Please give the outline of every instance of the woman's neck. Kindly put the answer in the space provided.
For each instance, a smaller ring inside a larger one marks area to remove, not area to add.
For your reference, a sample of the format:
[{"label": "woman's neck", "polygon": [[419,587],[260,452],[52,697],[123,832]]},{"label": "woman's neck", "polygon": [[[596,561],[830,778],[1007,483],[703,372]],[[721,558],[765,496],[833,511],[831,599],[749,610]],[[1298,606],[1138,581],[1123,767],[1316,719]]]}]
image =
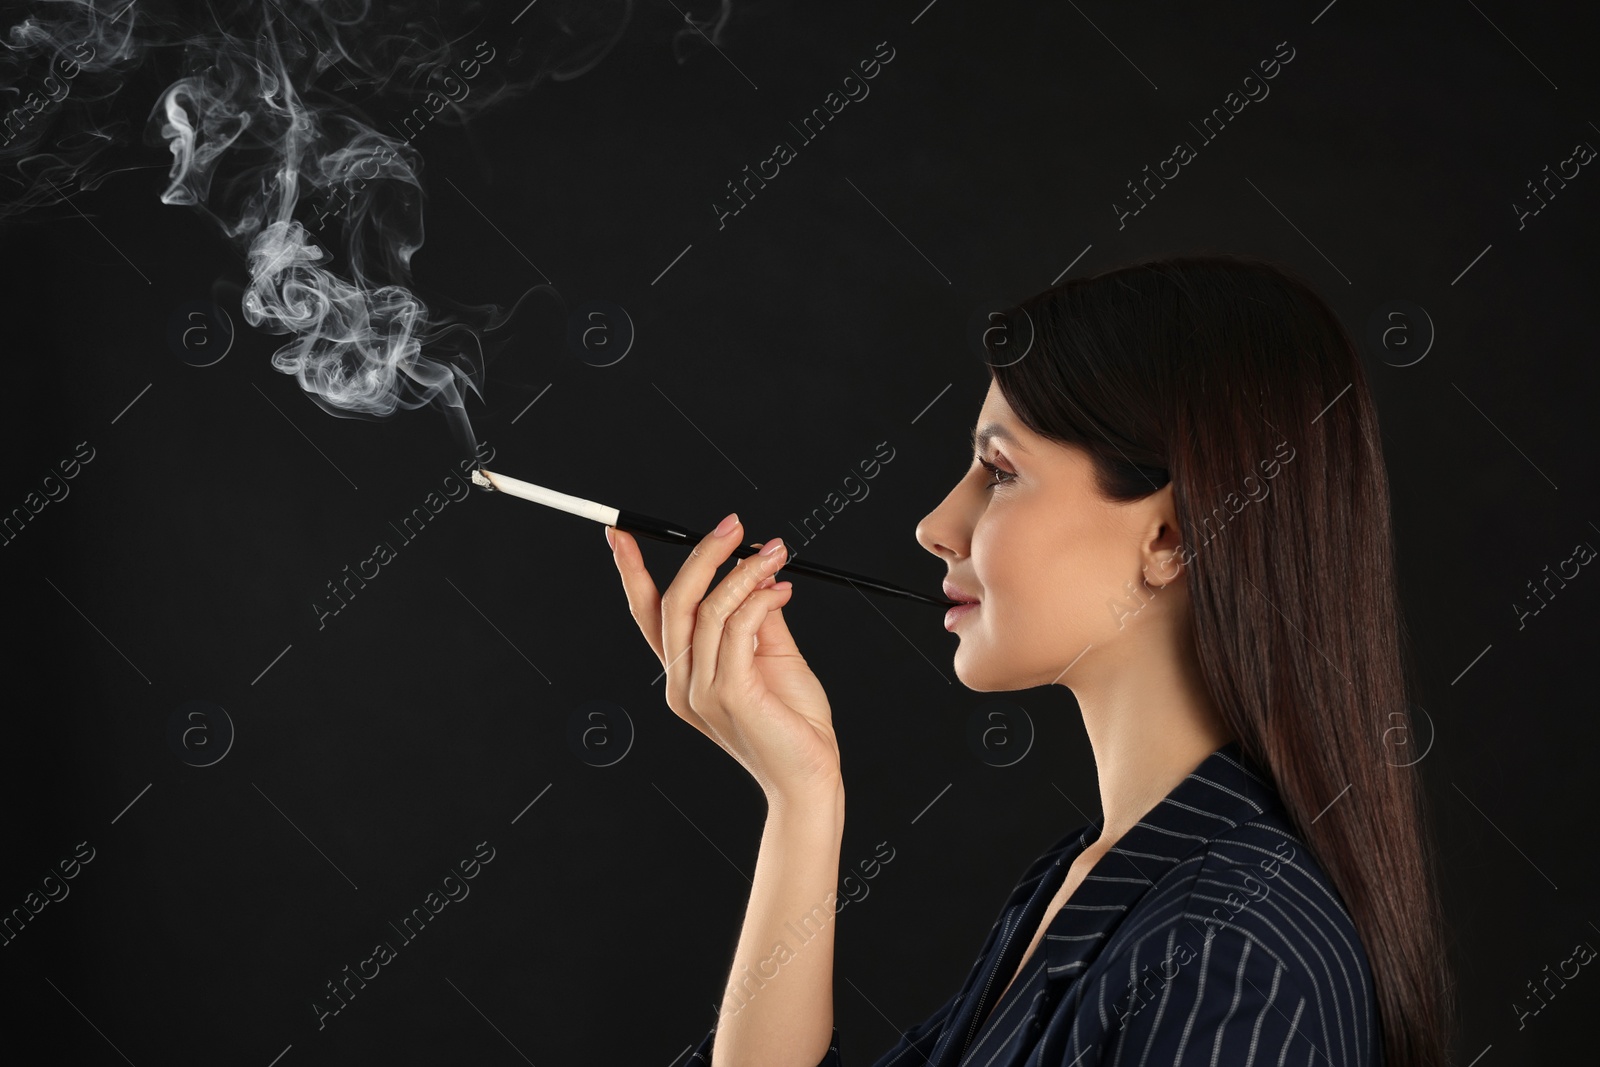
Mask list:
[{"label": "woman's neck", "polygon": [[1101,851],[1108,848],[1171,791],[1209,755],[1233,739],[1206,690],[1198,663],[1190,654],[1165,663],[1145,664],[1078,698],[1095,759],[1103,817],[1101,836],[1093,845]]}]

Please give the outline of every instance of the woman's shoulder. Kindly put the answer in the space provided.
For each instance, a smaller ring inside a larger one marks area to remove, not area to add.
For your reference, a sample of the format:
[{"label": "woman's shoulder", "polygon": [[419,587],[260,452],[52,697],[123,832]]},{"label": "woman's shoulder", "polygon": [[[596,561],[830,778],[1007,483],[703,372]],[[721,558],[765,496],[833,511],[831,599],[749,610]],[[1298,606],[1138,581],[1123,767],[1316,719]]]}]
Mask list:
[{"label": "woman's shoulder", "polygon": [[1340,964],[1366,966],[1365,954],[1349,910],[1318,859],[1289,823],[1283,809],[1276,806],[1211,838],[1153,885],[1119,931],[1128,941],[1143,942],[1176,929],[1208,940],[1224,932],[1251,941],[1262,955],[1292,971],[1301,970],[1320,978],[1328,968]]},{"label": "woman's shoulder", "polygon": [[[1137,1003],[1141,974],[1154,979],[1154,989],[1184,1001],[1213,1003],[1221,1011],[1260,1013],[1292,1019],[1319,1048],[1350,1052],[1369,1047],[1375,1035],[1375,995],[1368,958],[1348,909],[1314,854],[1288,821],[1282,808],[1274,806],[1216,835],[1165,873],[1132,908],[1096,963],[1096,971]],[[1371,1062],[1353,1054],[1344,1060],[1335,1054],[1333,1062]]]}]

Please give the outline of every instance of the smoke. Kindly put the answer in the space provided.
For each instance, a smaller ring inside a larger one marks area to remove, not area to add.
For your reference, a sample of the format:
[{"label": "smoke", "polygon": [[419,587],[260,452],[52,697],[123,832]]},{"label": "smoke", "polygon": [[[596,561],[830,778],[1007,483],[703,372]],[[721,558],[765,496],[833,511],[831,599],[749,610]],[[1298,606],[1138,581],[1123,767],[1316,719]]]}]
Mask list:
[{"label": "smoke", "polygon": [[[179,16],[145,0],[51,0],[9,29],[0,58],[0,222],[59,203],[131,167],[110,168],[107,150],[129,143],[129,123],[115,109],[152,55],[180,72],[158,92],[145,118],[143,144],[169,152],[168,183],[159,201],[201,212],[241,251],[249,278],[239,308],[249,325],[288,338],[272,355],[273,367],[294,377],[315,403],[337,417],[379,419],[431,404],[440,405],[465,453],[477,452],[465,398],[481,394],[486,367],[480,334],[500,328],[517,309],[485,304],[434,312],[413,289],[412,260],[424,242],[423,156],[411,142],[431,122],[453,126],[544,81],[570,81],[596,68],[632,21],[633,0],[542,0],[524,7],[443,0],[274,0],[196,5],[200,14]],[[676,62],[713,42],[731,14],[731,0],[721,0],[715,17],[701,23],[686,15],[670,37]]]},{"label": "smoke", "polygon": [[68,0],[45,5],[52,18],[29,17],[9,27],[0,56],[0,164],[5,164],[0,188],[0,222],[60,202],[77,187],[91,190],[107,174],[94,171],[94,165],[106,148],[126,138],[127,122],[111,114],[128,75],[141,65],[150,46],[161,43],[155,34],[137,35],[132,8],[103,11],[87,0]]}]

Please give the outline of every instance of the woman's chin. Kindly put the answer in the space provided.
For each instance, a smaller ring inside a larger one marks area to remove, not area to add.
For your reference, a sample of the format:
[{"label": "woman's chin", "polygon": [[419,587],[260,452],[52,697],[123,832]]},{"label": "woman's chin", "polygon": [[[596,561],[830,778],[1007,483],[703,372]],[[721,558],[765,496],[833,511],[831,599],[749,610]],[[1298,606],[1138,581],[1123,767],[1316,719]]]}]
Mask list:
[{"label": "woman's chin", "polygon": [[968,689],[979,692],[994,692],[1011,691],[1014,687],[1005,676],[997,676],[992,662],[987,663],[982,655],[975,654],[970,644],[964,639],[954,656],[953,667],[959,681]]}]

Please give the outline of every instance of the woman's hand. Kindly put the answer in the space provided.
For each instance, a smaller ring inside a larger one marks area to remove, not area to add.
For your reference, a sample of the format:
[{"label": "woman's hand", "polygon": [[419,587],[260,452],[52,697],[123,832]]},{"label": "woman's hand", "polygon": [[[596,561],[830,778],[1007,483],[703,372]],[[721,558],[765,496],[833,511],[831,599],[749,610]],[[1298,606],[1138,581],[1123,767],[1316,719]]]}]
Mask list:
[{"label": "woman's hand", "polygon": [[729,753],[757,780],[770,803],[804,803],[820,794],[831,798],[842,786],[839,752],[825,692],[793,641],[780,610],[793,593],[790,583],[774,583],[773,576],[788,555],[778,538],[769,543],[775,553],[742,558],[708,596],[706,590],[711,578],[742,540],[743,526],[733,514],[694,548],[663,595],[659,596],[633,536],[621,530],[606,528],[633,617],[665,670],[667,706]]}]

